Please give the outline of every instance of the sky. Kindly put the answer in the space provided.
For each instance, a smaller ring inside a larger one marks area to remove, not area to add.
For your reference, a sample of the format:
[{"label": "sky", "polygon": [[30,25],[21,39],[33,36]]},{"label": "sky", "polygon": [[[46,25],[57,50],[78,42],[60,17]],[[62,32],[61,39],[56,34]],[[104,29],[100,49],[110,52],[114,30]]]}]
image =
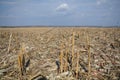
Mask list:
[{"label": "sky", "polygon": [[37,25],[52,26],[120,26],[120,0],[0,0],[0,26],[32,26]]}]

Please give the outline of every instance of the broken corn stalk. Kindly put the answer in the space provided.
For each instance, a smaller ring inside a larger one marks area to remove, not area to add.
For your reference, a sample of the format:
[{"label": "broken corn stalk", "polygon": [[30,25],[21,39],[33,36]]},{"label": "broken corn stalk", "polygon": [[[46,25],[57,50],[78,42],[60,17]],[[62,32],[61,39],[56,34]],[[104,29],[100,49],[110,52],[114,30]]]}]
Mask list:
[{"label": "broken corn stalk", "polygon": [[75,33],[73,31],[72,40],[72,67],[73,69],[74,57],[74,37]]},{"label": "broken corn stalk", "polygon": [[60,72],[63,72],[63,51],[61,51],[60,58],[60,65],[61,63],[60,68]]},{"label": "broken corn stalk", "polygon": [[24,49],[23,44],[21,50],[20,48],[20,53],[18,55],[18,65],[20,72],[21,77],[23,74],[24,76],[25,70],[26,72],[25,67],[25,62]]},{"label": "broken corn stalk", "polygon": [[67,71],[68,69],[68,61],[67,63],[68,57],[68,50],[66,50],[65,56],[66,62],[65,60],[64,71]]},{"label": "broken corn stalk", "polygon": [[91,67],[91,63],[90,65],[91,62],[91,58],[90,47],[90,40],[87,32],[87,40],[88,52],[88,80],[90,80]]},{"label": "broken corn stalk", "polygon": [[77,52],[77,60],[76,71],[76,78],[78,78],[78,74],[79,68],[79,52]]}]

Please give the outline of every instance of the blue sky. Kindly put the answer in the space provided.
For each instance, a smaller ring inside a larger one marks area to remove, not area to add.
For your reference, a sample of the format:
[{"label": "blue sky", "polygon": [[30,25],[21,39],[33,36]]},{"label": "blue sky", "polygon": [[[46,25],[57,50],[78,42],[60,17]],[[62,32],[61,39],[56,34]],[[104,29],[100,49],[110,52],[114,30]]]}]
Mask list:
[{"label": "blue sky", "polygon": [[63,26],[80,26],[84,25],[93,26],[120,26],[120,0],[0,0],[0,26],[16,26],[35,25],[46,25]]}]

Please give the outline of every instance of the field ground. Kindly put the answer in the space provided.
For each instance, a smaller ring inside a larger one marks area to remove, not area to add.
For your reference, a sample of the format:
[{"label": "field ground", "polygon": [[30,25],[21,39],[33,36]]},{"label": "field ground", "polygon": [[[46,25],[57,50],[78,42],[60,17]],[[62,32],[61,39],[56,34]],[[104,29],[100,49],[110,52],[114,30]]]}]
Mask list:
[{"label": "field ground", "polygon": [[81,28],[72,28],[64,27],[66,28],[52,27],[42,27],[40,28],[0,28],[0,80],[53,80],[77,80],[75,79],[83,80],[87,79],[92,80],[119,80],[120,78],[120,28],[89,28],[85,27]]}]

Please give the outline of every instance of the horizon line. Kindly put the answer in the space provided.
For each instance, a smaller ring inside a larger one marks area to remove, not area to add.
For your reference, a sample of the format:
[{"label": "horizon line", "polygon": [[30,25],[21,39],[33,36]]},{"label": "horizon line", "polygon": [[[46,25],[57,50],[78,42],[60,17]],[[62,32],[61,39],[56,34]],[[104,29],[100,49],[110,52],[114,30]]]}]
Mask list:
[{"label": "horizon line", "polygon": [[15,26],[11,25],[12,26],[8,25],[10,26],[6,25],[8,26],[0,26],[0,28],[15,28],[26,27],[30,28],[28,27],[104,27],[102,28],[107,27],[111,27],[109,28],[114,27],[120,28],[120,26],[115,25],[117,26],[98,26],[92,25],[94,26],[84,25],[83,26],[77,25],[73,25],[75,26],[69,25],[25,25],[17,26],[13,25]]}]

